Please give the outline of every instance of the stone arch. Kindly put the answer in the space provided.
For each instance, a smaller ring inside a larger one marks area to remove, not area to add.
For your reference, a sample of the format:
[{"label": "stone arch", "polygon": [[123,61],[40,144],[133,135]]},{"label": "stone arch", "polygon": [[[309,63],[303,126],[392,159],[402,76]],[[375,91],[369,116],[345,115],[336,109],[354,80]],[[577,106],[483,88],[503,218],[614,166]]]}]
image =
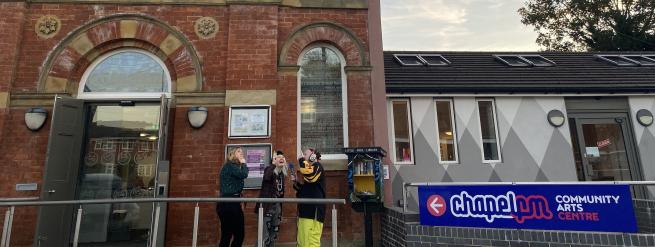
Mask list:
[{"label": "stone arch", "polygon": [[320,22],[303,26],[293,31],[281,48],[278,64],[281,66],[296,66],[300,55],[307,46],[317,42],[325,42],[337,47],[346,59],[346,65],[351,66],[369,66],[368,55],[364,43],[350,30],[340,25],[330,22]]},{"label": "stone arch", "polygon": [[80,75],[93,60],[102,54],[112,50],[123,48],[139,48],[150,52],[162,59],[170,71],[173,92],[187,92],[200,91],[202,87],[202,81],[201,64],[195,50],[188,39],[180,32],[169,26],[164,22],[149,16],[137,14],[118,14],[91,21],[75,30],[62,40],[48,57],[45,62],[39,78],[39,92],[67,92],[71,94],[76,94]]}]

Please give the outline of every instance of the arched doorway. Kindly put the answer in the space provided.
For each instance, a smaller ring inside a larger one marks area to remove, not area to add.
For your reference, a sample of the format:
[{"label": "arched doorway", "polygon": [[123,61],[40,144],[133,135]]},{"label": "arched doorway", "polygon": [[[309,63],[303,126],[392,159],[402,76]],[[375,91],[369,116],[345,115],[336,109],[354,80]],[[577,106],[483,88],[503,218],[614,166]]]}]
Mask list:
[{"label": "arched doorway", "polygon": [[[171,94],[171,76],[163,61],[150,52],[137,49],[119,49],[100,56],[91,63],[80,80],[77,98],[57,97],[53,113],[42,199],[51,200],[131,199],[164,196],[168,175],[162,165],[166,163],[166,124],[168,116],[168,100]],[[153,239],[154,203],[123,203],[84,205],[80,207],[83,211],[78,241],[80,246],[149,246]],[[74,208],[67,206],[55,207],[43,207],[40,211],[37,236],[39,246],[66,246],[73,241],[71,233],[75,226]]]}]

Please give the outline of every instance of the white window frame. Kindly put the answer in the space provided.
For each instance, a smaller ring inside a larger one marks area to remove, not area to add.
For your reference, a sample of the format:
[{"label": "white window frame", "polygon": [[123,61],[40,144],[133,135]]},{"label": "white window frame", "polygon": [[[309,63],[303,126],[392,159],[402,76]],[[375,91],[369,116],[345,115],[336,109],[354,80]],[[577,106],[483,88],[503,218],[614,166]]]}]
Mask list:
[{"label": "white window frame", "polygon": [[[440,164],[459,164],[459,158],[457,133],[457,129],[455,123],[454,101],[451,99],[445,99],[441,98],[439,99],[435,99],[433,103],[435,111],[435,122],[437,138],[437,153],[438,159]],[[453,145],[455,153],[454,154],[455,160],[451,161],[445,161],[441,160],[441,148],[440,141],[439,124],[437,104],[439,102],[449,102],[450,113],[449,117],[451,122],[453,139]]]},{"label": "white window frame", "polygon": [[[496,109],[495,100],[486,98],[487,99],[476,99],[476,105],[478,120],[478,127],[481,147],[481,153],[482,163],[489,164],[502,163],[502,148],[500,144],[500,137],[498,129],[498,123],[496,113]],[[497,155],[498,159],[496,160],[486,160],[484,156],[484,139],[482,135],[482,130],[480,118],[481,117],[480,110],[479,101],[491,102],[492,110],[492,116],[494,120],[494,126],[496,138],[497,151]]]},{"label": "white window frame", "polygon": [[[392,159],[391,159],[394,165],[415,165],[415,159],[413,143],[413,128],[411,108],[411,103],[410,99],[401,99],[397,98],[395,99],[389,99],[387,103],[388,114],[389,118],[388,122],[390,123],[389,134],[392,148],[391,149]],[[407,109],[407,116],[409,136],[410,152],[410,162],[396,160],[396,152],[395,129],[395,125],[393,111],[393,102],[405,102]]]},{"label": "white window frame", "polygon": [[[104,54],[94,60],[84,73],[78,86],[78,91],[77,98],[82,99],[127,99],[125,98],[134,99],[159,99],[163,93],[167,98],[171,98],[171,87],[172,81],[170,76],[170,72],[163,61],[158,57],[151,53],[140,49],[129,48],[127,49],[121,49]],[[110,57],[124,52],[133,52],[145,55],[157,62],[163,68],[165,79],[164,92],[89,92],[84,92],[85,85],[91,73],[100,64]]]},{"label": "white window frame", "polygon": [[[303,58],[308,52],[315,48],[325,47],[333,51],[340,60],[341,68],[342,105],[343,131],[343,140],[344,148],[349,147],[348,116],[348,107],[347,84],[347,75],[345,72],[346,62],[345,58],[339,49],[331,45],[323,43],[318,43],[306,47],[301,53],[297,62],[298,66],[300,67]],[[301,120],[302,122],[301,109],[301,68],[299,68],[297,74],[297,146],[297,150],[300,155],[303,153],[301,142]],[[325,154],[321,153],[321,160],[347,160],[347,155],[342,153],[338,154]]]}]

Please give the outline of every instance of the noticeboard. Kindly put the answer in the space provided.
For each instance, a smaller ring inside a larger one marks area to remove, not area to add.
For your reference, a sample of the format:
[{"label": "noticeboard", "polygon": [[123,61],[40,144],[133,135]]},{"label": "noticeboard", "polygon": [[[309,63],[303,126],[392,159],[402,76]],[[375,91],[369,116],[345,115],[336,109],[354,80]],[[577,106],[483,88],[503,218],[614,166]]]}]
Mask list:
[{"label": "noticeboard", "polygon": [[272,144],[229,144],[226,146],[225,157],[227,158],[229,152],[233,149],[237,147],[242,147],[246,161],[247,166],[249,171],[248,177],[244,181],[244,189],[257,189],[261,187],[262,181],[263,176],[265,167],[271,164],[272,150]]}]

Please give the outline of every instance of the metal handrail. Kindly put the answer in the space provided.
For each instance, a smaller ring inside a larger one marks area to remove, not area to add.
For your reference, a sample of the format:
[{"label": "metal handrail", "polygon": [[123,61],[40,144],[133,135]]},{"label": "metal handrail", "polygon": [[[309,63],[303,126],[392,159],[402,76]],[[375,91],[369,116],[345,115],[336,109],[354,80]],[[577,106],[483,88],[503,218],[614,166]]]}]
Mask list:
[{"label": "metal handrail", "polygon": [[408,192],[407,187],[430,186],[462,186],[466,185],[471,186],[479,186],[490,185],[494,186],[509,185],[570,185],[572,184],[587,185],[639,185],[650,186],[655,185],[655,181],[568,181],[570,182],[562,181],[557,181],[553,182],[407,182],[403,183],[402,191],[403,197],[402,203],[403,209],[403,213],[407,213],[407,197]]},{"label": "metal handrail", "polygon": [[0,202],[15,202],[32,201],[36,201],[40,199],[39,197],[23,197],[19,198],[0,198]]},{"label": "metal handrail", "polygon": [[124,199],[105,199],[83,200],[41,201],[36,197],[29,198],[0,198],[0,207],[5,206],[9,207],[6,211],[1,243],[0,241],[0,247],[9,247],[14,211],[16,206],[41,206],[64,205],[79,205],[77,212],[76,222],[73,243],[73,247],[78,247],[79,233],[83,211],[82,205],[99,204],[141,203],[156,203],[154,223],[152,231],[151,246],[156,247],[156,241],[159,225],[160,203],[164,202],[169,203],[195,203],[194,216],[194,222],[192,244],[193,247],[197,247],[197,242],[199,211],[199,203],[205,203],[228,202],[248,202],[261,203],[258,212],[258,246],[263,247],[263,203],[283,203],[306,204],[329,204],[333,205],[332,212],[332,246],[337,247],[337,217],[336,204],[346,204],[346,199],[330,199],[286,198],[146,198]]},{"label": "metal handrail", "polygon": [[308,204],[344,204],[346,203],[345,199],[319,199],[297,198],[219,198],[144,198],[122,199],[103,199],[81,200],[44,201],[19,201],[15,202],[9,201],[0,201],[0,206],[34,206],[57,205],[80,205],[91,204],[136,203],[161,202],[199,203],[224,202],[235,202],[258,203],[285,203]]}]

